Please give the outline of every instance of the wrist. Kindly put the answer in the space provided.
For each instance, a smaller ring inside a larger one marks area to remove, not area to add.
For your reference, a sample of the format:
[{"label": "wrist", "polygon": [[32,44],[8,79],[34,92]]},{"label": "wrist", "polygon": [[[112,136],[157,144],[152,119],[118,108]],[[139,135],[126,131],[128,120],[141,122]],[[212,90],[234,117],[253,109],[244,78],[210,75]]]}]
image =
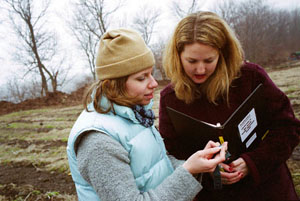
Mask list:
[{"label": "wrist", "polygon": [[183,166],[184,170],[185,168],[189,173],[194,175],[195,174],[197,173],[193,172],[191,167],[190,166],[187,162],[188,161],[185,161],[182,166]]}]

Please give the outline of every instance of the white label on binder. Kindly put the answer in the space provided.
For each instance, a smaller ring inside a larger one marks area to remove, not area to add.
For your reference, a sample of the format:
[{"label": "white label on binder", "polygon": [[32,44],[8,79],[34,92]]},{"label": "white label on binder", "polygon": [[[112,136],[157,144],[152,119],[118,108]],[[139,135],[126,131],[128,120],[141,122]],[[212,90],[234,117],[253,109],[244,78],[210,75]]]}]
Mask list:
[{"label": "white label on binder", "polygon": [[238,127],[242,143],[248,137],[255,128],[257,125],[257,121],[255,112],[254,107],[239,124]]},{"label": "white label on binder", "polygon": [[248,148],[253,142],[256,138],[257,136],[255,132],[252,137],[246,142],[246,148]]}]

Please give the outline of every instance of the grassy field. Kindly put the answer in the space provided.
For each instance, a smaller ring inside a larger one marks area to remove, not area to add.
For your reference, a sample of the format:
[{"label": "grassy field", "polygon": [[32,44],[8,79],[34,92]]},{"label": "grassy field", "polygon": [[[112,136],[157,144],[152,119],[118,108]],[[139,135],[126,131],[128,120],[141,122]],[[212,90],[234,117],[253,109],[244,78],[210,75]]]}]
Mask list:
[{"label": "grassy field", "polygon": [[70,176],[66,153],[66,143],[70,129],[82,109],[80,105],[74,107],[56,108],[52,108],[22,111],[0,116],[0,180],[0,200],[25,200],[25,198],[33,198],[28,200],[47,200],[51,199],[56,200],[76,200],[75,190]]},{"label": "grassy field", "polygon": [[[82,109],[81,105],[69,107],[53,107],[22,111],[0,116],[0,200],[76,200],[76,194],[69,170],[67,161],[66,150],[66,144],[70,129]],[[300,66],[290,68],[282,68],[275,70],[269,71],[269,75],[274,81],[290,98],[298,118],[300,117]],[[298,194],[300,196],[300,160],[298,146],[290,160],[289,158],[288,164],[291,170]],[[157,90],[155,99],[154,110],[158,117],[158,112],[159,90]]]}]

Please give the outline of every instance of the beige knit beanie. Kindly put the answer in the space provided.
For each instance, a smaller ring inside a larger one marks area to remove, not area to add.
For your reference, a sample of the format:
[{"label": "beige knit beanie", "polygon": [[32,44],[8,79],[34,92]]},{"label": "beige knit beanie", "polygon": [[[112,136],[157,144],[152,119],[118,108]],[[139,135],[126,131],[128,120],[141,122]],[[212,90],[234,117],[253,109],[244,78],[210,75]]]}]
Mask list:
[{"label": "beige knit beanie", "polygon": [[100,43],[96,60],[96,74],[98,79],[101,80],[121,77],[129,75],[138,72],[154,65],[154,57],[152,52],[146,45],[143,39],[136,31],[125,29],[115,29],[117,30],[112,30],[105,33],[100,40]]}]

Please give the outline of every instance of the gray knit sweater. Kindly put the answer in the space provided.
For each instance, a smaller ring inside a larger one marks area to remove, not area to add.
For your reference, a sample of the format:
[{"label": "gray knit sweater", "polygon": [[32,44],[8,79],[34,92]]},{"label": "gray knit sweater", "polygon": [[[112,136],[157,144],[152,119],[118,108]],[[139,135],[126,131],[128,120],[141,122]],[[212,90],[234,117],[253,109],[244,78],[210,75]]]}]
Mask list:
[{"label": "gray knit sweater", "polygon": [[78,145],[77,154],[78,167],[81,174],[86,181],[91,184],[102,201],[114,201],[118,200],[127,201],[185,201],[192,200],[202,188],[201,184],[187,171],[182,166],[183,161],[180,161],[170,156],[170,159],[175,170],[171,175],[166,178],[163,182],[154,189],[150,190],[147,192],[140,192],[136,185],[130,166],[130,160],[128,156],[128,153],[119,142],[107,135],[99,132],[91,132],[82,136]]}]

